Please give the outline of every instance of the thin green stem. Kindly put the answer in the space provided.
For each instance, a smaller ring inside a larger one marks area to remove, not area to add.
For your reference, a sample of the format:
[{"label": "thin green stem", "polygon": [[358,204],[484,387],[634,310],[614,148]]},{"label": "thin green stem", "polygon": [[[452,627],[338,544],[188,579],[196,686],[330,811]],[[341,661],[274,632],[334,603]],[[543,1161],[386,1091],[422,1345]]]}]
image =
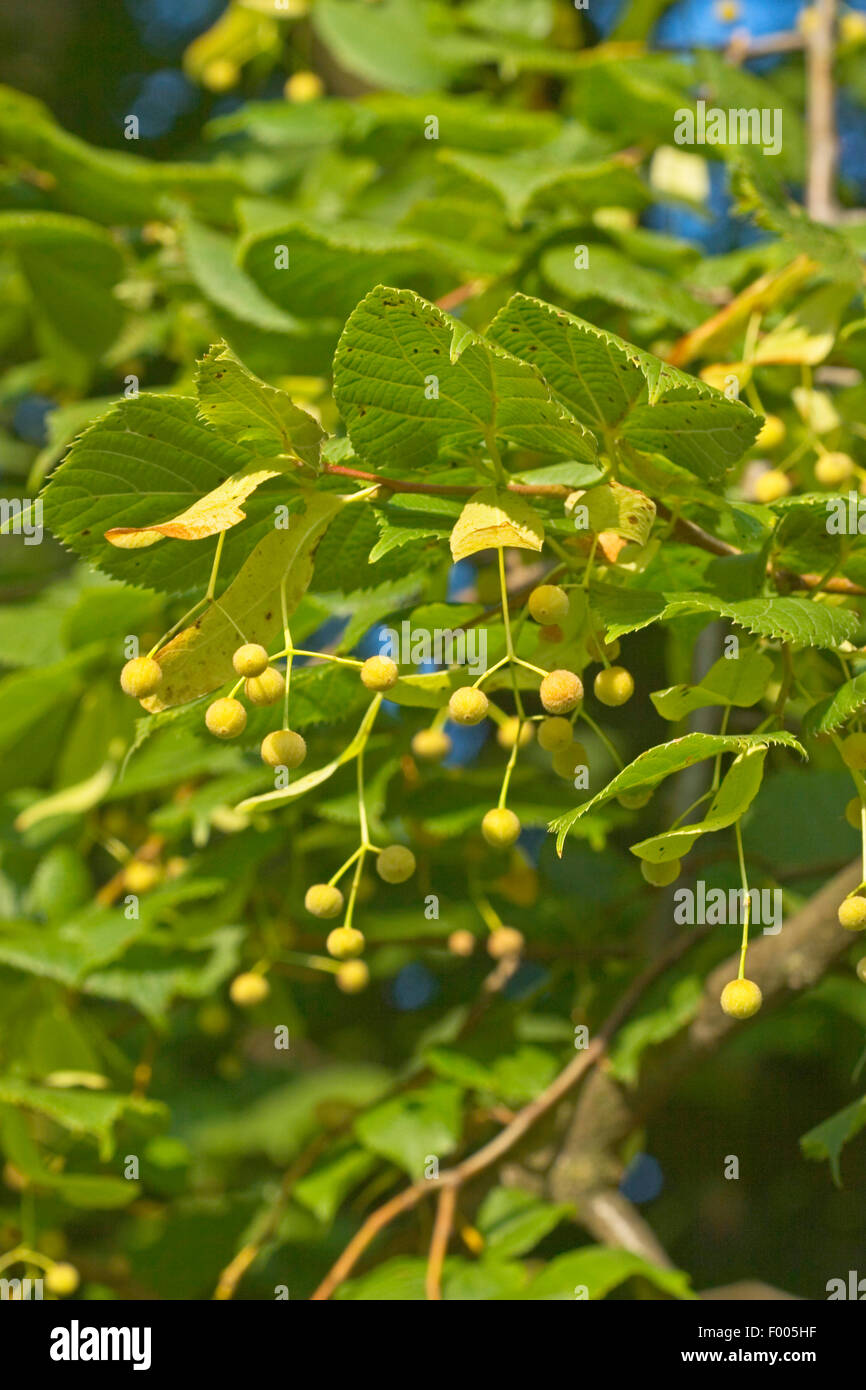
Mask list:
[{"label": "thin green stem", "polygon": [[515,669],[514,670],[515,653],[509,613],[507,583],[504,554],[504,547],[497,547],[501,597],[501,604],[506,643],[507,657],[511,665],[512,685],[517,712],[520,720],[524,721],[525,715]]},{"label": "thin green stem", "polygon": [[611,741],[597,723],[581,708],[577,717],[583,719],[590,727],[607,749],[619,770],[623,769],[625,765],[624,761]]},{"label": "thin green stem", "polygon": [[735,833],[742,888],[744,896],[744,915],[743,930],[738,975],[738,979],[743,979],[745,975],[745,963],[748,944],[751,907],[751,902],[745,863],[742,839],[741,822],[737,821],[735,825]]},{"label": "thin green stem", "polygon": [[518,729],[517,736],[514,741],[506,767],[504,775],[497,808],[501,809],[505,807],[506,803],[509,785],[518,754],[522,722]]}]

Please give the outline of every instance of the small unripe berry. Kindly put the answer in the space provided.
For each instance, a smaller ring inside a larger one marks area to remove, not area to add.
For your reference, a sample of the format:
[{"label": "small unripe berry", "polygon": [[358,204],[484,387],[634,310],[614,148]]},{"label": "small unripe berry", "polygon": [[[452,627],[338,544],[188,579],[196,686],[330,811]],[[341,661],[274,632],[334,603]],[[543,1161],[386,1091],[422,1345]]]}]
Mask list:
[{"label": "small unripe berry", "polygon": [[386,883],[395,884],[404,882],[415,872],[416,860],[412,851],[401,845],[391,845],[383,850],[377,857],[376,868],[379,875]]},{"label": "small unripe berry", "polygon": [[569,609],[569,596],[561,587],[553,585],[541,585],[533,589],[528,598],[528,606],[531,617],[540,624],[552,624],[560,622],[567,616]]},{"label": "small unripe berry", "polygon": [[449,701],[449,710],[451,717],[456,723],[466,726],[476,725],[484,719],[488,713],[489,703],[487,696],[483,691],[474,687],[461,687],[453,692]]},{"label": "small unripe berry", "polygon": [[322,96],[324,92],[324,86],[319,76],[314,72],[306,70],[296,72],[289,77],[284,85],[284,94],[287,100],[296,103],[304,103],[315,100]]},{"label": "small unripe berry", "polygon": [[756,983],[747,979],[735,979],[724,986],[720,998],[720,1004],[724,1013],[733,1018],[740,1020],[748,1019],[758,1012],[762,1003],[762,992]]},{"label": "small unripe berry", "polygon": [[519,819],[514,812],[504,808],[493,808],[484,815],[481,825],[482,835],[488,844],[496,848],[508,848],[516,842],[521,832],[521,827]]},{"label": "small unripe berry", "polygon": [[253,1007],[264,1001],[270,993],[270,987],[265,977],[256,972],[244,972],[234,978],[231,983],[229,990],[229,994],[233,1003],[240,1007]]},{"label": "small unripe berry", "polygon": [[121,671],[120,680],[121,687],[124,693],[138,699],[144,698],[154,693],[162,681],[163,675],[162,669],[156,661],[148,657],[138,657],[127,662]]},{"label": "small unripe berry", "polygon": [[246,725],[247,715],[244,706],[235,698],[227,697],[216,700],[208,707],[205,717],[206,726],[211,733],[223,739],[233,738],[242,733]]},{"label": "small unripe berry", "polygon": [[43,1274],[45,1286],[49,1292],[59,1297],[70,1295],[78,1288],[80,1281],[80,1275],[75,1266],[66,1262],[52,1264]]},{"label": "small unripe berry", "polygon": [[562,628],[556,624],[541,626],[539,630],[539,636],[542,641],[547,643],[554,644],[561,643],[564,639],[564,634]]},{"label": "small unripe berry", "polygon": [[367,659],[363,664],[360,671],[360,678],[364,686],[369,690],[375,692],[383,692],[392,688],[396,683],[399,677],[398,667],[391,658],[384,656],[374,656]]},{"label": "small unripe berry", "polygon": [[516,956],[522,951],[524,944],[523,934],[517,929],[507,926],[500,926],[492,931],[487,940],[487,951],[495,959],[501,959],[508,956]]},{"label": "small unripe berry", "polygon": [[855,464],[849,455],[841,452],[829,452],[821,456],[816,462],[814,470],[816,480],[821,486],[834,487],[840,486],[852,477],[855,471]]},{"label": "small unripe berry", "polygon": [[681,870],[681,863],[679,858],[661,863],[655,863],[645,860],[641,861],[641,873],[646,882],[653,886],[660,887],[665,887],[671,884],[679,877]]},{"label": "small unripe berry", "polygon": [[567,670],[558,669],[549,673],[541,682],[540,691],[541,702],[546,712],[556,715],[563,715],[575,709],[583,698],[583,686],[579,677],[574,673]]},{"label": "small unripe berry", "polygon": [[579,768],[588,766],[586,749],[582,743],[576,740],[566,748],[558,750],[553,756],[552,765],[554,772],[559,776],[569,780],[574,778]]},{"label": "small unripe berry", "polygon": [[344,962],[336,972],[336,982],[339,989],[344,993],[353,994],[363,991],[369,983],[369,969],[364,961],[356,959]]},{"label": "small unripe berry", "polygon": [[544,751],[555,753],[570,746],[573,738],[573,727],[570,721],[562,717],[550,717],[541,721],[538,730],[538,744]]},{"label": "small unripe berry", "polygon": [[332,918],[338,915],[343,909],[344,899],[341,890],[335,885],[322,883],[311,885],[308,889],[305,896],[305,908],[312,915],[318,918]]},{"label": "small unripe berry", "polygon": [[639,809],[646,805],[653,795],[653,788],[644,789],[636,788],[634,790],[625,792],[618,794],[616,799],[621,806],[626,809],[633,810]]},{"label": "small unripe berry", "polygon": [[240,69],[236,63],[227,58],[215,58],[206,65],[201,76],[202,83],[208,90],[217,93],[228,91],[236,85],[240,76]]},{"label": "small unripe berry", "polygon": [[530,723],[515,716],[506,719],[497,731],[497,743],[505,749],[511,750],[519,739],[519,746],[524,747],[530,742],[533,736],[533,729]]},{"label": "small unripe berry", "polygon": [[862,803],[859,797],[854,797],[846,804],[845,815],[847,821],[855,830],[861,830],[861,819]]},{"label": "small unripe berry", "polygon": [[468,929],[456,929],[448,938],[448,948],[451,953],[463,957],[472,955],[476,942],[475,936]]},{"label": "small unripe berry", "polygon": [[786,433],[785,423],[776,415],[768,414],[756,438],[754,447],[772,451],[784,440]]},{"label": "small unripe berry", "polygon": [[433,762],[441,760],[450,752],[452,745],[452,740],[443,729],[432,727],[420,730],[413,736],[411,743],[412,752],[420,759]]},{"label": "small unripe berry", "polygon": [[866,957],[862,957],[856,966],[856,972],[860,980],[866,983]]},{"label": "small unripe berry", "polygon": [[629,700],[634,692],[634,679],[626,668],[614,666],[599,671],[595,678],[593,688],[595,697],[602,703],[610,707],[621,706]]},{"label": "small unripe berry", "polygon": [[261,747],[261,757],[264,762],[274,768],[283,766],[290,770],[294,770],[302,764],[307,754],[307,746],[302,736],[295,731],[284,729],[271,732],[263,739]]},{"label": "small unripe berry", "polygon": [[261,675],[269,664],[268,652],[261,644],[253,643],[248,643],[239,647],[234,653],[232,659],[233,668],[238,676],[249,678]]},{"label": "small unripe berry", "polygon": [[866,898],[859,896],[852,896],[843,900],[838,909],[838,920],[841,926],[847,930],[854,931],[860,931],[866,928]]},{"label": "small unripe berry", "polygon": [[343,960],[359,956],[364,949],[365,939],[361,931],[349,926],[342,926],[334,929],[329,933],[326,943],[326,949],[333,957]]},{"label": "small unripe berry", "polygon": [[792,486],[790,478],[783,472],[777,469],[772,469],[764,472],[756,479],[753,488],[755,500],[766,505],[790,493]]},{"label": "small unripe berry", "polygon": [[162,878],[162,870],[160,866],[151,862],[133,858],[125,866],[123,872],[123,880],[124,888],[131,893],[138,895],[149,892],[159,884]]},{"label": "small unripe berry", "polygon": [[866,733],[852,733],[845,738],[841,746],[841,753],[843,760],[848,767],[855,770],[866,770]]},{"label": "small unripe berry", "polygon": [[267,706],[275,703],[283,696],[285,688],[285,680],[282,674],[277,668],[269,666],[258,676],[245,679],[244,687],[245,694],[252,704],[259,706]]}]

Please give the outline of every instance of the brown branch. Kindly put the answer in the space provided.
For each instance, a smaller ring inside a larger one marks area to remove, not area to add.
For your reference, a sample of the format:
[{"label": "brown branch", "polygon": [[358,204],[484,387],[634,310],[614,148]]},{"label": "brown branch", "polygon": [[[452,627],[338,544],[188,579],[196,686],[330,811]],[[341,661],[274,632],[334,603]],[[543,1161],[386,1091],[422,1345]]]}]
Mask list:
[{"label": "brown branch", "polygon": [[427,1299],[433,1301],[441,1301],[442,1296],[441,1285],[442,1271],[449,1241],[452,1232],[457,1200],[458,1188],[454,1185],[441,1188],[439,1195],[433,1232],[432,1236],[425,1284]]},{"label": "brown branch", "polygon": [[637,977],[587,1047],[578,1054],[540,1095],[517,1114],[513,1121],[489,1142],[435,1180],[419,1179],[373,1212],[364,1222],[311,1297],[312,1301],[325,1301],[347,1277],[375,1237],[399,1215],[412,1209],[428,1196],[448,1186],[457,1188],[500,1160],[523,1139],[534,1125],[565,1098],[568,1093],[604,1056],[612,1038],[648,988],[658,977],[695,944],[697,937],[693,930],[681,935]]},{"label": "brown branch", "polygon": [[817,0],[808,14],[814,26],[806,36],[808,110],[808,162],[806,196],[807,211],[814,220],[826,223],[836,222],[837,213],[835,183],[838,148],[835,124],[835,98],[833,74],[836,0]]}]

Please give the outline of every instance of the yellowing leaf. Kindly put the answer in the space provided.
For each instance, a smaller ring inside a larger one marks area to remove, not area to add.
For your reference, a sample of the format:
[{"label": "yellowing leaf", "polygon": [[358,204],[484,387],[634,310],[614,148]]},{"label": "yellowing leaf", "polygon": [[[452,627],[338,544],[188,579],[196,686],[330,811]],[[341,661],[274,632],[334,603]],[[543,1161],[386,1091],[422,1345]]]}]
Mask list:
[{"label": "yellowing leaf", "polygon": [[155,544],[165,537],[184,540],[199,540],[227,530],[246,517],[241,504],[262,483],[279,474],[274,469],[260,469],[249,471],[245,469],[229,478],[225,482],[170,520],[143,527],[117,527],[105,531],[105,538],[114,546],[125,549],[140,549]]},{"label": "yellowing leaf", "polygon": [[565,509],[574,515],[576,530],[597,535],[603,552],[610,562],[614,562],[623,546],[630,540],[642,545],[646,544],[656,515],[655,503],[641,491],[623,485],[613,480],[588,490],[572,493],[567,500]]},{"label": "yellowing leaf", "polygon": [[543,522],[536,512],[521,496],[491,487],[476,494],[467,502],[451,533],[450,542],[452,557],[456,561],[488,548],[507,546],[541,551],[544,539]]},{"label": "yellowing leaf", "polygon": [[329,523],[345,503],[337,493],[307,493],[305,512],[291,514],[289,528],[272,530],[257,545],[219,600],[156,654],[164,674],[158,693],[141,702],[146,711],[155,712],[181,704],[213,691],[233,677],[232,655],[242,639],[269,645],[281,624],[281,585],[285,579],[287,612],[290,617],[311,582],[314,550]]}]

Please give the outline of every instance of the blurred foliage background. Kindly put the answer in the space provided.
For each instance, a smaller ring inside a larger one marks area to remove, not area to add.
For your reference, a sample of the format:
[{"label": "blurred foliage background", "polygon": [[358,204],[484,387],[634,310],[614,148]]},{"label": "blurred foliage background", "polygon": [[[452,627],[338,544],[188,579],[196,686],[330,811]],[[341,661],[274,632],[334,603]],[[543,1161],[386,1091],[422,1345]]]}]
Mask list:
[{"label": "blurred foliage background", "polygon": [[[274,824],[238,818],[234,804],[269,781],[248,750],[214,746],[182,719],[147,736],[116,687],[125,635],[156,635],[184,609],[182,588],[136,589],[95,575],[58,543],[3,536],[0,629],[0,1136],[6,1164],[0,1195],[0,1251],[20,1244],[77,1265],[85,1297],[207,1298],[243,1243],[262,1241],[237,1297],[308,1296],[365,1214],[427,1153],[465,1152],[489,1136],[497,1109],[530,1101],[570,1056],[574,1023],[600,1020],[636,970],[671,938],[670,907],[643,884],[627,851],[633,818],[606,808],[558,860],[544,825],[570,802],[528,758],[515,803],[529,829],[505,870],[473,833],[500,777],[501,749],[472,729],[443,769],[420,778],[406,751],[417,720],[394,709],[374,748],[374,816],[419,847],[421,890],[440,893],[440,920],[420,921],[416,888],[398,888],[364,908],[374,983],[350,998],[299,958],[322,947],[300,904],[354,832],[351,784],[333,780],[314,809],[295,807]],[[703,79],[722,104],[780,103],[787,118],[782,178],[796,192],[805,185],[805,73],[799,53],[728,67],[719,58],[740,26],[754,35],[796,30],[799,6],[779,0],[591,2],[585,12],[562,0],[380,0],[224,4],[217,0],[34,0],[0,15],[0,80],[18,93],[0,93],[0,214],[60,212],[108,229],[123,265],[101,261],[76,298],[77,246],[27,261],[10,222],[0,228],[0,455],[5,496],[31,496],[78,432],[118,397],[131,373],[148,389],[189,391],[195,357],[220,335],[263,377],[287,388],[335,429],[328,370],[337,331],[356,300],[379,278],[437,297],[479,280],[463,313],[482,326],[516,285],[656,350],[694,328],[759,274],[778,271],[800,248],[789,227],[762,228],[734,205],[738,151],[708,151],[705,165],[670,162],[672,115]],[[845,1148],[838,1187],[827,1163],[803,1156],[801,1136],[859,1100],[866,1003],[850,959],[785,1008],[760,1017],[681,1083],[617,1154],[618,1184],[698,1290],[750,1277],[812,1299],[855,1264],[866,1234],[863,1134]],[[365,556],[376,534],[324,545],[294,636],[369,653],[377,625],[429,598],[490,602],[492,566],[448,567],[435,543],[413,558],[398,550],[373,574]],[[764,885],[781,885],[791,913],[859,850],[843,814],[851,784],[831,750],[820,747],[806,770],[779,756],[745,826],[746,849]],[[593,1238],[542,1192],[514,1202],[494,1176],[474,1190],[448,1270],[446,1297],[524,1297],[527,1283]],[[612,1065],[626,1079],[692,1016],[706,973],[736,946],[736,928],[718,928],[654,987]],[[490,972],[482,950],[463,961],[444,947],[455,927],[482,931],[477,902],[487,894],[529,941],[525,959],[489,1012],[461,1070],[447,1046]],[[866,189],[864,35],[852,21],[839,53],[840,201],[855,208]],[[355,1297],[421,1297],[430,1212],[397,1228],[349,1290]],[[700,622],[634,634],[623,647],[641,692],[689,679]],[[255,248],[283,220],[308,234],[309,303],[281,303]],[[648,706],[609,713],[605,726],[627,757],[672,734]],[[347,741],[345,715],[311,685],[305,712],[315,756],[325,759]],[[790,398],[800,365],[768,367],[759,379],[764,406],[784,419],[794,447],[806,429]],[[274,961],[269,1000],[248,1014],[228,1002],[230,978],[265,954]],[[861,456],[862,386],[839,391],[829,444]],[[121,910],[124,863],[130,852],[162,873],[133,922]],[[718,561],[671,544],[658,565],[683,588],[701,587]],[[734,845],[726,836],[689,862],[709,883],[737,884]],[[59,131],[129,159],[180,167],[176,181],[133,174],[65,142]],[[613,1297],[664,1296],[670,1288],[622,1268]],[[599,251],[590,295],[570,268],[575,237]],[[378,1101],[411,1079],[427,1107],[396,1114]],[[443,123],[436,171],[417,139],[429,108]],[[646,811],[648,835],[684,807],[672,793]],[[547,1297],[569,1297],[583,1267],[564,1264]],[[856,373],[862,360],[855,333],[831,360]],[[859,312],[846,301],[830,329],[833,342]],[[43,277],[55,253],[70,300]],[[857,259],[866,239],[855,224],[844,249]],[[289,1026],[292,1048],[274,1051],[273,1027]],[[122,1176],[127,1154],[141,1160],[136,1184]],[[128,113],[139,116],[138,144],[123,137]],[[722,1177],[729,1154],[740,1158],[739,1181]],[[796,312],[800,285],[777,308]]]}]

